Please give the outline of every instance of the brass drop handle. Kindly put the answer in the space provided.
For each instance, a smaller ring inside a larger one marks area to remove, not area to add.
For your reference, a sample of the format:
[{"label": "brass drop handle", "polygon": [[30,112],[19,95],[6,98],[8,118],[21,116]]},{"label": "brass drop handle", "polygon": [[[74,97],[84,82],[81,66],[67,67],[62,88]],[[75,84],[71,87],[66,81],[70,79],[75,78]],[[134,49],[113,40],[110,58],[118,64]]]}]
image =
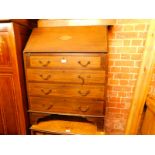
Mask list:
[{"label": "brass drop handle", "polygon": [[90,63],[90,62],[89,60],[86,64],[82,64],[81,61],[78,61],[79,64],[83,67],[87,67]]},{"label": "brass drop handle", "polygon": [[85,92],[79,91],[77,92],[82,96],[86,96],[91,92],[89,90]]},{"label": "brass drop handle", "polygon": [[49,60],[44,63],[40,60],[39,59],[39,63],[44,67],[48,66],[49,65],[51,61],[49,61]]},{"label": "brass drop handle", "polygon": [[47,95],[51,93],[53,91],[50,89],[47,91],[46,91],[43,89],[41,89],[41,92],[45,94],[43,95]]},{"label": "brass drop handle", "polygon": [[46,77],[41,74],[40,73],[40,77],[44,80],[48,80],[51,76],[50,74],[46,76]]},{"label": "brass drop handle", "polygon": [[53,106],[53,104],[50,104],[46,109],[46,110],[50,110]]},{"label": "brass drop handle", "polygon": [[83,112],[87,112],[89,110],[89,106],[83,107],[85,106],[81,106],[80,105],[79,110]]},{"label": "brass drop handle", "polygon": [[82,84],[81,82],[82,86],[85,82],[85,79],[81,76],[79,74],[78,78],[82,80]]}]

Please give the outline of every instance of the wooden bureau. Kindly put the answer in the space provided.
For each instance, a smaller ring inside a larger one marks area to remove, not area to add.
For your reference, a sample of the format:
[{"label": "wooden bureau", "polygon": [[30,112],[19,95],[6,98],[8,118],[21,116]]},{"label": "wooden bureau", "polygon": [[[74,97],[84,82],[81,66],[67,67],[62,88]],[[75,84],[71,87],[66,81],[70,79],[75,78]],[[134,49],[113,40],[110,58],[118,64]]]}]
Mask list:
[{"label": "wooden bureau", "polygon": [[28,110],[30,114],[30,125],[34,125],[39,119],[55,114],[61,116],[71,116],[87,118],[87,120],[93,123],[101,130],[103,130],[104,114],[106,99],[107,70],[107,26],[72,26],[68,27],[62,27],[40,28],[36,28],[34,29],[24,50],[24,57],[27,86],[29,105]]}]

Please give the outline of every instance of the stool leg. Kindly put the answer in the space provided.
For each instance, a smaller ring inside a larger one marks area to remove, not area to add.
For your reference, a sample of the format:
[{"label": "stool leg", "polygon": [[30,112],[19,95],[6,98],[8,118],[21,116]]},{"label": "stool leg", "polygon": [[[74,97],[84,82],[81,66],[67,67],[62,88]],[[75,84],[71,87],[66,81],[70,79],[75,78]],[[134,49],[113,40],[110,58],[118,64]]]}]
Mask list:
[{"label": "stool leg", "polygon": [[35,131],[31,130],[31,135],[35,135]]}]

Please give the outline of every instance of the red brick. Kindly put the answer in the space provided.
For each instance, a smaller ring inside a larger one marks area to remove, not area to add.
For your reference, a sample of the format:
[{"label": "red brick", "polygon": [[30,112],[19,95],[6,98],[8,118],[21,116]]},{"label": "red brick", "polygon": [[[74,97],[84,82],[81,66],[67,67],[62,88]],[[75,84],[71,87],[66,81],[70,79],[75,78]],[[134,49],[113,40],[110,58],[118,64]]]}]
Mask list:
[{"label": "red brick", "polygon": [[121,54],[121,59],[129,59],[130,61],[131,54]]},{"label": "red brick", "polygon": [[118,96],[121,98],[122,97],[129,97],[130,96],[129,93],[123,92],[118,92]]},{"label": "red brick", "polygon": [[113,91],[108,90],[107,93],[107,97],[116,97],[118,93],[119,92]]},{"label": "red brick", "polygon": [[116,107],[116,103],[112,102],[108,102],[107,105],[107,107]]},{"label": "red brick", "polygon": [[121,68],[119,67],[111,67],[110,70],[112,72],[120,72],[121,70]]},{"label": "red brick", "polygon": [[115,91],[132,91],[132,87],[126,86],[122,87],[124,86],[114,86],[110,88]]},{"label": "red brick", "polygon": [[138,37],[138,38],[142,39],[146,39],[147,33],[148,32],[139,32]]},{"label": "red brick", "polygon": [[131,56],[131,60],[141,60],[142,56],[142,54],[132,54]]},{"label": "red brick", "polygon": [[108,46],[123,46],[123,40],[119,40],[114,39],[110,40],[108,44],[110,45]]},{"label": "red brick", "polygon": [[119,84],[119,80],[110,80],[107,82],[111,85],[118,85]]},{"label": "red brick", "polygon": [[143,53],[144,51],[144,47],[138,47],[137,53]]},{"label": "red brick", "polygon": [[132,40],[132,41],[131,45],[135,46],[139,46],[143,45],[143,40]]},{"label": "red brick", "polygon": [[120,109],[121,114],[124,114],[125,112],[125,114],[129,113],[129,109]]},{"label": "red brick", "polygon": [[130,46],[131,42],[131,40],[124,40],[124,44],[122,45],[126,46]]},{"label": "red brick", "polygon": [[136,32],[120,32],[122,33],[118,32],[120,33],[116,33],[115,38],[118,39],[134,39],[138,38],[138,33]]},{"label": "red brick", "polygon": [[118,47],[114,49],[115,52],[120,53],[136,53],[137,52],[137,48],[135,47]]},{"label": "red brick", "polygon": [[133,76],[133,74],[127,73],[122,73],[124,74],[120,73],[116,73],[115,75],[114,73],[114,78],[119,79],[131,79]]},{"label": "red brick", "polygon": [[129,83],[129,81],[127,80],[120,80],[120,85],[128,85]]},{"label": "red brick", "polygon": [[137,79],[138,78],[138,74],[132,74],[132,79]]},{"label": "red brick", "polygon": [[107,87],[108,91],[113,91],[114,86],[108,85]]},{"label": "red brick", "polygon": [[135,85],[136,84],[136,80],[130,80],[129,83],[129,85]]},{"label": "red brick", "polygon": [[123,31],[134,31],[134,26],[132,25],[127,25],[123,26]]},{"label": "red brick", "polygon": [[138,73],[139,72],[139,68],[131,68],[129,69],[130,71],[128,72],[133,73]]},{"label": "red brick", "polygon": [[114,65],[115,63],[115,66],[134,66],[134,62],[132,61],[115,61]]},{"label": "red brick", "polygon": [[121,112],[121,109],[113,108],[107,108],[108,110],[108,112],[119,113]]},{"label": "red brick", "polygon": [[120,102],[120,98],[118,97],[109,97],[108,100],[108,102]]},{"label": "red brick", "polygon": [[139,24],[135,26],[135,30],[138,31],[144,31],[146,28],[146,24]]},{"label": "red brick", "polygon": [[114,55],[114,53],[110,54],[109,52],[109,59],[120,59],[120,54],[116,53],[118,54],[115,53]]},{"label": "red brick", "polygon": [[130,98],[121,98],[121,102],[126,102],[124,103],[129,102],[130,104],[131,100]]},{"label": "red brick", "polygon": [[141,61],[135,61],[134,64],[135,67],[140,67],[141,63]]},{"label": "red brick", "polygon": [[121,67],[121,72],[128,72],[129,74],[130,68],[128,67]]},{"label": "red brick", "polygon": [[109,54],[111,52],[115,52],[117,49],[117,47],[113,47],[109,46],[109,50],[108,48]]},{"label": "red brick", "polygon": [[116,113],[114,117],[115,118],[122,118],[124,116],[122,114],[118,114]]},{"label": "red brick", "polygon": [[116,106],[118,108],[124,108],[125,106],[125,105],[121,103],[117,103]]}]

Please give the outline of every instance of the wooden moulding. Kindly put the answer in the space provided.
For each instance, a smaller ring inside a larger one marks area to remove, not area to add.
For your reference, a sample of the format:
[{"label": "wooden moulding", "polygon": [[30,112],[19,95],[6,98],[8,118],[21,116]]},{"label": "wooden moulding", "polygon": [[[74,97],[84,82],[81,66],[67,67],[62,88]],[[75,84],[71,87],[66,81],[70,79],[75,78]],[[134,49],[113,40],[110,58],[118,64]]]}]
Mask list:
[{"label": "wooden moulding", "polygon": [[153,72],[153,67],[155,60],[155,20],[151,20],[150,26],[148,32],[144,51],[141,65],[137,81],[135,88],[133,97],[130,110],[126,127],[125,134],[137,134],[144,106],[147,96]]},{"label": "wooden moulding", "polygon": [[147,109],[145,113],[145,115],[142,126],[141,131],[142,134],[145,135],[154,135],[155,133],[155,97],[148,96],[146,101]]},{"label": "wooden moulding", "polygon": [[146,104],[149,109],[155,114],[155,97],[147,97]]},{"label": "wooden moulding", "polygon": [[26,99],[25,84],[23,71],[22,52],[23,47],[24,47],[27,40],[27,36],[29,36],[30,32],[29,28],[22,26],[19,24],[12,22],[7,22],[3,23],[1,19],[0,24],[0,41],[3,45],[1,46],[0,59],[0,134],[5,134],[9,135],[16,134],[26,134],[28,125],[27,121],[26,108]]},{"label": "wooden moulding", "polygon": [[11,23],[12,22],[20,25],[25,26],[30,29],[31,29],[37,26],[37,19],[0,19],[0,23]]},{"label": "wooden moulding", "polygon": [[108,25],[114,25],[116,21],[117,20],[111,19],[49,19],[49,20],[47,19],[45,20],[38,20],[38,27],[51,27],[66,26],[90,26],[101,25],[99,26],[103,25],[105,26]]}]

